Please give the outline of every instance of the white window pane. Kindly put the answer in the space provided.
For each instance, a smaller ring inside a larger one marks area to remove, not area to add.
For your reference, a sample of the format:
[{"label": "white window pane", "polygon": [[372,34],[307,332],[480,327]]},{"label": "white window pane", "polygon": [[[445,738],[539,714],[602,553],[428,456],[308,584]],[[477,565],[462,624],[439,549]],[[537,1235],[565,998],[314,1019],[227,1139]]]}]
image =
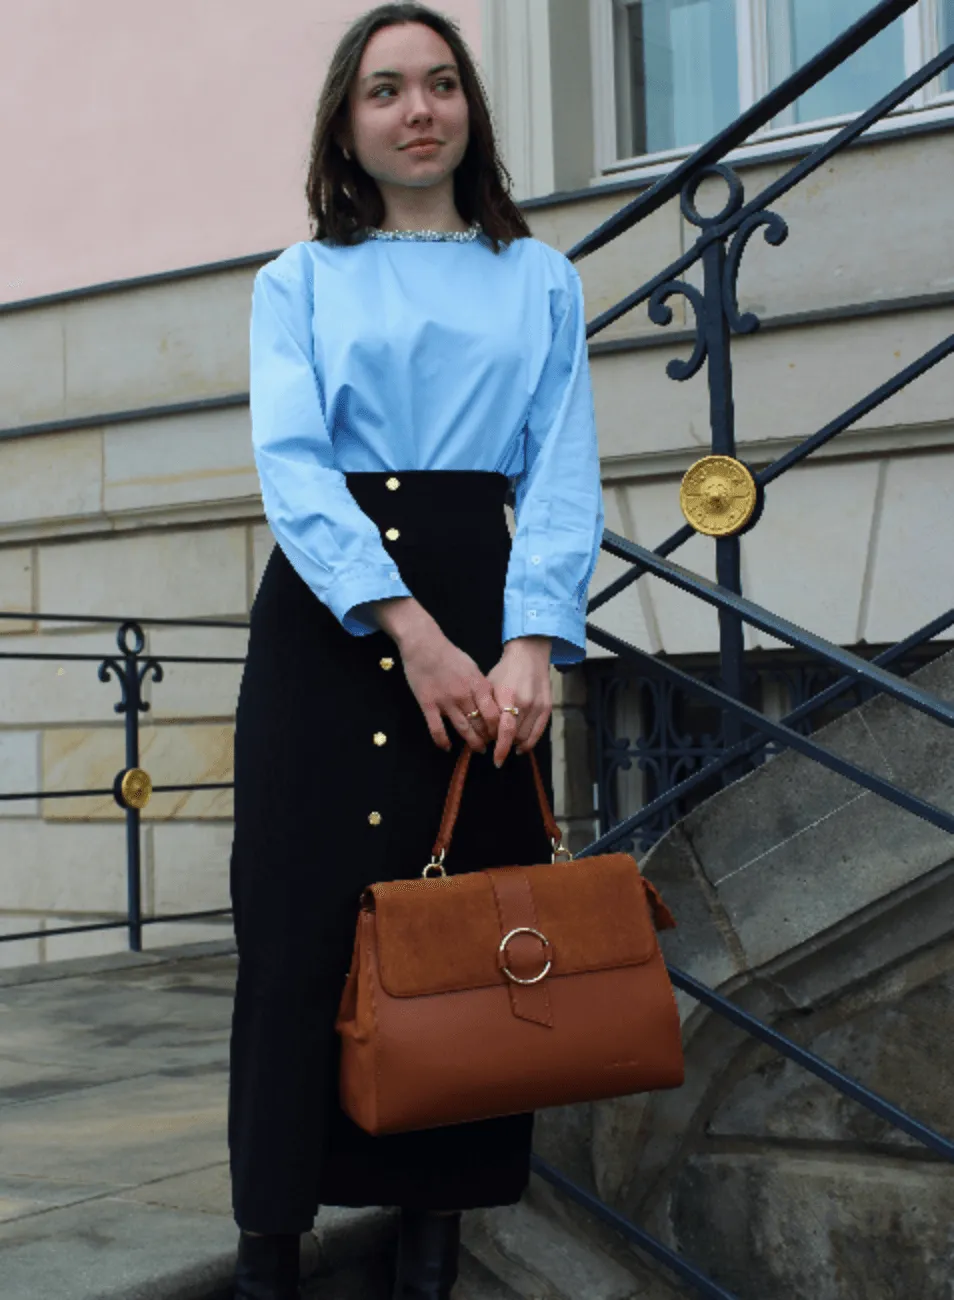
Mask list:
[{"label": "white window pane", "polygon": [[[954,0],[940,0],[940,23],[941,29],[940,42],[941,50],[945,49],[954,42]],[[945,71],[942,78],[942,86],[945,91],[954,91],[954,66],[949,66]]]},{"label": "white window pane", "polygon": [[626,157],[702,143],[733,120],[739,112],[735,0],[633,0],[617,8],[616,30],[619,156]]},{"label": "white window pane", "polygon": [[[799,99],[778,123],[804,122],[863,111],[903,81],[905,76],[903,28],[900,19],[896,21]],[[776,85],[801,66],[871,9],[873,0],[767,0],[769,31],[769,68],[771,85]]]}]

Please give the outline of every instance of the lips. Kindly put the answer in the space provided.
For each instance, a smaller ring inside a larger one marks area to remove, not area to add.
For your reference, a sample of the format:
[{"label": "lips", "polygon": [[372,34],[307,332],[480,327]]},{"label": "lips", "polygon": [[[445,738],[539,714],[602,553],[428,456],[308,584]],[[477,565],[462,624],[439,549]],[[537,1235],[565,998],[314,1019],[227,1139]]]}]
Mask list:
[{"label": "lips", "polygon": [[410,142],[402,147],[406,150],[422,147],[435,147],[439,146],[441,142],[433,138],[421,138]]}]

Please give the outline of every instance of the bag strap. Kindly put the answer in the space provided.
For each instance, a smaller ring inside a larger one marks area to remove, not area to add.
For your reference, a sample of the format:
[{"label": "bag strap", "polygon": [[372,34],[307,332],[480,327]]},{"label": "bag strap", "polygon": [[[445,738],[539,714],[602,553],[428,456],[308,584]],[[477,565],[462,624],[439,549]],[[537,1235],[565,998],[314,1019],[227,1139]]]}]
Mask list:
[{"label": "bag strap", "polygon": [[[444,876],[443,859],[450,845],[452,835],[459,811],[463,788],[473,751],[465,744],[455,765],[445,802],[441,824],[433,848],[433,860],[421,873],[426,877],[430,868],[435,868]],[[558,853],[565,853],[569,859],[573,856],[562,844],[562,833],[554,818],[546,793],[535,753],[531,750],[529,754],[537,796],[545,828],[553,846],[554,861]],[[677,923],[656,887],[644,877],[640,876],[646,900],[650,910],[655,930],[675,929]],[[496,894],[499,908],[501,898]],[[522,1014],[514,1007],[515,1014]]]},{"label": "bag strap", "polygon": [[[433,859],[442,861],[449,847],[459,811],[463,788],[473,751],[465,744],[454,768],[445,802],[441,824],[433,848]],[[537,797],[546,831],[553,845],[554,855],[558,852],[569,853],[562,845],[562,833],[554,818],[546,793],[535,753],[530,749],[529,754]]]}]

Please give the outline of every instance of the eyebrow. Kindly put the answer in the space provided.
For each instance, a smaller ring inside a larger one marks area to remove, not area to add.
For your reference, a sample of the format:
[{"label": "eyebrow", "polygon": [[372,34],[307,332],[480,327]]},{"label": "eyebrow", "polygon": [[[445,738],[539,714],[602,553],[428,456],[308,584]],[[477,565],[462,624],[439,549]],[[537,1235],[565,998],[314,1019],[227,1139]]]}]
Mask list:
[{"label": "eyebrow", "polygon": [[[377,70],[363,77],[361,81],[367,81],[377,77],[388,77],[398,79],[402,78],[403,74],[394,70]],[[429,69],[426,75],[430,76],[442,71],[448,71],[457,72],[456,65],[445,63],[446,64],[437,65]]]}]

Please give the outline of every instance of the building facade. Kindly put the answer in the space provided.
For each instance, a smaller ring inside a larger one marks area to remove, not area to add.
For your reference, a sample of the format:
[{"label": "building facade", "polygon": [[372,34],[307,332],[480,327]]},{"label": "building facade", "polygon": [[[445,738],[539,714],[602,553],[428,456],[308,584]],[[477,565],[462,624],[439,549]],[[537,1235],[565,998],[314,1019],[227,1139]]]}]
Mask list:
[{"label": "building facade", "polygon": [[[339,0],[170,4],[146,18],[114,0],[37,0],[0,18],[4,47],[19,50],[0,119],[9,166],[0,285],[0,613],[0,651],[92,659],[0,659],[0,792],[110,791],[125,755],[116,681],[99,681],[95,659],[115,654],[120,619],[245,620],[273,540],[262,515],[247,418],[248,298],[257,266],[307,233],[302,189],[316,95],[333,42],[363,5]],[[854,0],[448,0],[482,66],[513,186],[536,236],[565,251],[735,117],[870,6]],[[764,327],[734,346],[738,455],[758,467],[823,426],[952,330],[954,290],[948,215],[954,202],[954,79],[949,71],[776,206],[792,231],[782,248],[752,241],[740,279],[740,308],[758,311]],[[942,612],[954,536],[954,381],[949,360],[875,410],[769,493],[763,522],[743,545],[743,589],[756,601],[846,647],[889,645]],[[638,308],[595,336],[590,347],[609,528],[652,547],[680,525],[679,479],[708,446],[708,396],[703,378],[674,384],[665,367],[691,350],[690,321],[678,300],[665,329]],[[556,678],[557,812],[579,848],[601,823],[632,810],[706,751],[718,722],[626,676],[594,645],[587,666]],[[0,934],[90,924],[124,915],[127,881],[123,812],[110,794],[0,802]],[[227,783],[244,633],[234,628],[146,625],[148,654],[229,659],[232,663],[164,663],[163,681],[146,680],[140,761],[156,785]],[[954,38],[954,0],[924,0],[731,158],[750,197]],[[142,812],[143,907],[146,917],[225,907],[232,808],[228,789],[156,794]],[[646,650],[705,668],[718,648],[716,615],[677,591],[645,578],[594,620]],[[591,319],[678,257],[696,236],[675,202],[578,264]],[[806,684],[798,657],[758,632],[751,636],[757,703],[779,714]],[[44,960],[126,945],[122,929],[0,943],[0,963]],[[146,945],[222,934],[227,920],[150,925]],[[678,555],[681,563],[713,577],[713,543],[698,535]],[[622,561],[602,557],[593,592],[622,571]],[[722,206],[715,180],[700,191],[700,208]],[[117,618],[116,625],[43,618],[52,614]]]}]

